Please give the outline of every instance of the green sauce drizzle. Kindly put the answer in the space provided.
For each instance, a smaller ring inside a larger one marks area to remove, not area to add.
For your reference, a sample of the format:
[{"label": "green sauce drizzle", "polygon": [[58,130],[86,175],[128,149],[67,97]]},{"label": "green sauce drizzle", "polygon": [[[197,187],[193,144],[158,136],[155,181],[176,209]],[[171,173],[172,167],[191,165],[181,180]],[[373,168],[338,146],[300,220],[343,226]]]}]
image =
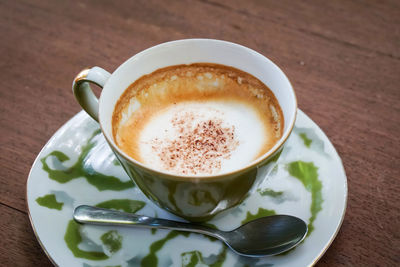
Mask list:
[{"label": "green sauce drizzle", "polygon": [[38,197],[36,200],[36,202],[40,205],[48,208],[51,209],[61,210],[64,204],[65,203],[59,202],[57,201],[55,195],[53,194],[49,194],[42,197]]},{"label": "green sauce drizzle", "polygon": [[141,266],[143,267],[156,266],[158,265],[158,258],[156,255],[157,252],[162,249],[166,242],[180,235],[187,237],[190,234],[187,232],[172,231],[167,234],[167,236],[162,239],[158,240],[154,242],[150,245],[150,250],[149,254],[144,257],[141,262]]},{"label": "green sauce drizzle", "polygon": [[203,256],[201,252],[196,250],[194,251],[185,252],[181,254],[182,264],[183,267],[193,267],[197,266],[197,264],[201,263],[202,265],[206,265],[212,267],[221,267],[225,260],[226,260],[227,248],[224,244],[222,249],[221,251],[217,256],[216,254],[216,258],[213,262],[209,262],[209,259],[207,259],[203,258]]},{"label": "green sauce drizzle", "polygon": [[306,134],[304,133],[300,133],[299,135],[303,141],[305,146],[309,148],[312,142],[312,140],[308,138]]},{"label": "green sauce drizzle", "polygon": [[271,210],[260,208],[259,208],[257,213],[253,215],[248,210],[246,218],[240,223],[243,224],[244,224],[248,222],[259,218],[269,216],[274,215],[277,213],[273,210]]},{"label": "green sauce drizzle", "polygon": [[307,236],[310,235],[314,228],[313,223],[315,220],[317,215],[322,208],[322,202],[323,202],[321,190],[322,190],[322,185],[318,178],[318,174],[317,172],[318,168],[311,162],[296,161],[289,163],[288,168],[290,175],[300,180],[303,184],[307,191],[311,192],[312,201],[310,209],[311,213],[311,216],[309,220],[308,228],[308,232]]},{"label": "green sauce drizzle", "polygon": [[111,253],[114,253],[121,249],[122,245],[122,236],[115,230],[111,230],[102,235],[100,238],[101,239],[103,243]]},{"label": "green sauce drizzle", "polygon": [[221,253],[217,255],[217,260],[213,263],[208,266],[212,267],[221,267],[224,262],[226,259],[227,251],[227,247],[224,245]]},{"label": "green sauce drizzle", "polygon": [[273,198],[282,196],[284,192],[282,191],[275,191],[270,189],[260,190],[262,189],[257,189],[257,190],[261,196],[266,196],[275,197]]},{"label": "green sauce drizzle", "polygon": [[97,204],[96,206],[100,208],[112,209],[121,210],[125,212],[135,213],[137,211],[143,208],[146,204],[145,202],[137,200],[125,199],[112,199],[114,200],[110,200]]},{"label": "green sauce drizzle", "polygon": [[117,177],[105,175],[95,171],[89,166],[85,166],[85,159],[90,151],[95,145],[96,143],[91,140],[100,133],[100,130],[96,130],[88,141],[86,145],[82,147],[82,151],[76,163],[71,167],[65,170],[55,170],[50,168],[46,162],[48,157],[53,156],[57,158],[61,162],[69,161],[69,157],[60,151],[54,151],[50,153],[46,156],[41,159],[43,166],[43,170],[47,172],[50,178],[60,183],[66,183],[74,179],[83,177],[91,184],[96,187],[99,191],[108,190],[120,191],[129,188],[134,187],[133,181],[129,181],[123,182],[119,179]]},{"label": "green sauce drizzle", "polygon": [[103,260],[108,259],[108,256],[102,252],[90,251],[86,251],[82,250],[78,247],[81,242],[82,242],[82,238],[80,233],[80,229],[81,225],[80,225],[73,220],[70,220],[65,234],[64,239],[68,247],[74,255],[75,257],[88,259],[89,260]]},{"label": "green sauce drizzle", "polygon": [[[199,251],[191,251],[189,252],[185,252],[181,254],[182,262],[182,266],[185,267],[195,267],[199,262],[204,264],[202,253]],[[189,260],[189,262],[186,262],[185,258]]]}]

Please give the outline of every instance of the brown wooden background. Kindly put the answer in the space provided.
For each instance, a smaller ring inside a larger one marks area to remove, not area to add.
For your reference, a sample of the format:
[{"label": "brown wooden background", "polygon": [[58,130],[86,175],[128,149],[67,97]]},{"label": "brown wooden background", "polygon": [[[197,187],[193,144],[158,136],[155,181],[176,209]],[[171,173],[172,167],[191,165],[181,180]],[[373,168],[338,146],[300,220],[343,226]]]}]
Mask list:
[{"label": "brown wooden background", "polygon": [[195,37],[214,38],[236,42],[256,50],[270,58],[284,70],[293,84],[297,94],[299,105],[327,134],[341,155],[348,176],[349,194],[346,217],[338,236],[323,258],[319,262],[317,266],[400,266],[400,137],[400,1],[357,0],[353,1],[272,1],[209,0],[189,1],[79,1],[26,0],[14,1],[0,0],[0,109],[1,113],[0,178],[0,266],[51,266],[35,238],[29,222],[25,200],[26,181],[31,165],[42,147],[58,128],[80,110],[71,93],[72,78],[84,67],[98,65],[111,72],[121,63],[139,51],[165,41]]}]

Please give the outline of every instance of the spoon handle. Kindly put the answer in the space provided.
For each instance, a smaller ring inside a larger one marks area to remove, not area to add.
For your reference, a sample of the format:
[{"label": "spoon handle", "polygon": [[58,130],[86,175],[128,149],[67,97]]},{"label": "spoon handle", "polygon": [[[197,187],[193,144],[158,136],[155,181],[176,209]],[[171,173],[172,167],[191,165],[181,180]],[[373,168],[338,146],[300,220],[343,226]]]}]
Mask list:
[{"label": "spoon handle", "polygon": [[75,208],[73,216],[77,222],[88,224],[102,225],[123,226],[133,226],[145,228],[157,228],[193,232],[209,235],[219,239],[224,239],[220,236],[221,231],[197,224],[187,223],[138,215],[114,210],[106,209],[85,205],[82,205]]}]

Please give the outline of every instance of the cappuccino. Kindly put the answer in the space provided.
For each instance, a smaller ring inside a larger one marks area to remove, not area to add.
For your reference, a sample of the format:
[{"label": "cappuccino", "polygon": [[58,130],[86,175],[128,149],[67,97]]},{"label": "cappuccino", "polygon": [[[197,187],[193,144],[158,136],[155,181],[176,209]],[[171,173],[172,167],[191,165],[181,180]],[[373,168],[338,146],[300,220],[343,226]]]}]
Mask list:
[{"label": "cappuccino", "polygon": [[282,136],[284,124],[282,111],[275,97],[268,87],[252,75],[231,67],[208,63],[195,63],[197,64],[172,66],[158,70],[142,77],[129,86],[120,98],[115,107],[112,120],[113,137],[118,147],[131,157],[147,166],[160,171],[181,175],[200,176],[222,174],[242,168],[269,151]]}]

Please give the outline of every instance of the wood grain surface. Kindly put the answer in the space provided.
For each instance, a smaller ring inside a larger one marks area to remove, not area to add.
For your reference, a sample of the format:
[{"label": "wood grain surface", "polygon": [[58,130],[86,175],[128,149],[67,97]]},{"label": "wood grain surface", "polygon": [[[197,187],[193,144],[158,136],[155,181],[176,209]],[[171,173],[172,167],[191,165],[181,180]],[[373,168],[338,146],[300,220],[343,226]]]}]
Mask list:
[{"label": "wood grain surface", "polygon": [[31,165],[39,151],[59,127],[80,110],[71,93],[72,78],[84,67],[98,65],[111,72],[125,60],[143,49],[170,40],[197,37],[222,39],[242,44],[262,53],[279,65],[290,79],[296,91],[300,108],[305,112],[324,130],[342,157],[348,178],[349,193],[347,211],[341,230],[332,245],[317,265],[322,266],[400,266],[400,67],[400,1],[361,1],[317,1],[206,0],[192,1],[78,1],[24,0],[14,1],[0,0],[0,87],[0,139],[0,266],[52,266],[35,238],[29,222],[25,200],[26,182]]}]

